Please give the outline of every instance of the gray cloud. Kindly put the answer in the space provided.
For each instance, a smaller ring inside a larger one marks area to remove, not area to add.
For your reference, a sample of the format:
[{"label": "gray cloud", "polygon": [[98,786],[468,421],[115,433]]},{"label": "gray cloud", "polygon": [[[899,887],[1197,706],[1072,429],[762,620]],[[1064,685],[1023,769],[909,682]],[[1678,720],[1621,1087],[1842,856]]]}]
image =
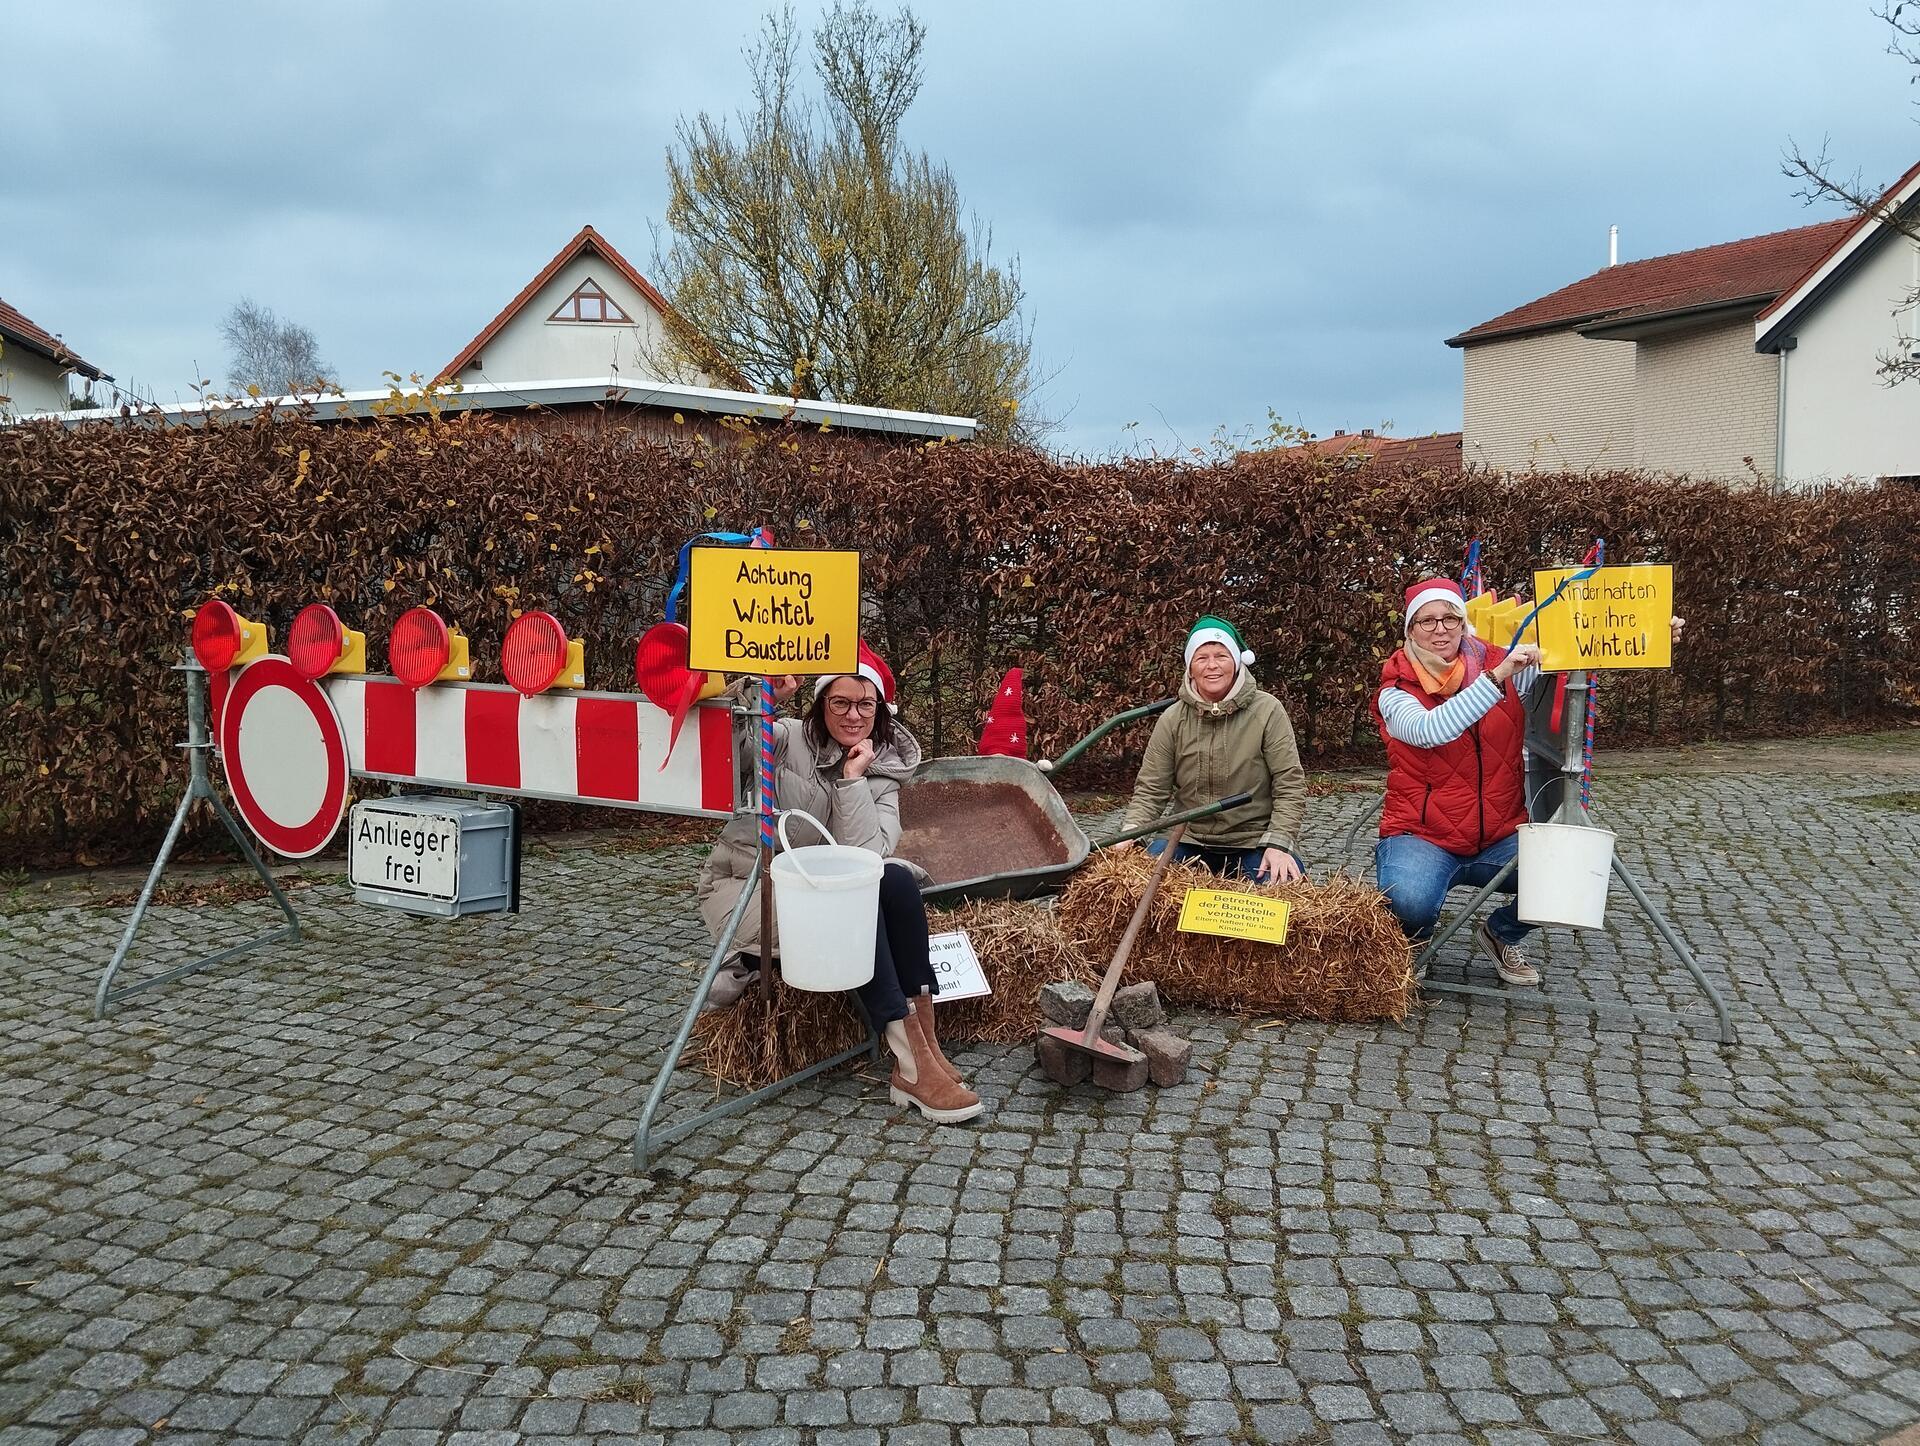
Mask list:
[{"label": "gray cloud", "polygon": [[[1458,426],[1459,361],[1443,337],[1596,269],[1617,221],[1627,259],[1809,222],[1777,167],[1785,140],[1832,136],[1836,155],[1888,180],[1920,154],[1904,73],[1863,3],[1618,4],[1589,10],[1498,4],[1330,6],[987,3],[927,4],[929,81],[909,120],[909,140],[948,161],[1004,257],[1018,255],[1067,450],[1201,442],[1217,428],[1264,427],[1269,407],[1320,431],[1391,423],[1407,433]],[[348,385],[442,365],[582,223],[590,221],[644,268],[664,199],[662,156],[682,113],[730,113],[743,99],[752,8],[489,4],[448,12],[399,7],[107,6],[10,13],[5,173],[0,176],[0,293],[110,371],[168,401],[222,370],[218,318],[243,293],[309,325]]]}]

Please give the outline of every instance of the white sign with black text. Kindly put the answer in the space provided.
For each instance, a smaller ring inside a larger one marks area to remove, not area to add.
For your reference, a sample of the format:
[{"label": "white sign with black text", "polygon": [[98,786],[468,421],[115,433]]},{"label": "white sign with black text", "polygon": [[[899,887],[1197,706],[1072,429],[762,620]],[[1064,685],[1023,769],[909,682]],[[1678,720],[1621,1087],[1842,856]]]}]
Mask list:
[{"label": "white sign with black text", "polygon": [[355,806],[350,824],[350,878],[355,886],[450,901],[457,896],[461,833],[458,817],[385,809],[368,801]]},{"label": "white sign with black text", "polygon": [[965,931],[954,931],[931,936],[929,941],[931,966],[937,985],[937,1003],[989,996],[993,992]]}]

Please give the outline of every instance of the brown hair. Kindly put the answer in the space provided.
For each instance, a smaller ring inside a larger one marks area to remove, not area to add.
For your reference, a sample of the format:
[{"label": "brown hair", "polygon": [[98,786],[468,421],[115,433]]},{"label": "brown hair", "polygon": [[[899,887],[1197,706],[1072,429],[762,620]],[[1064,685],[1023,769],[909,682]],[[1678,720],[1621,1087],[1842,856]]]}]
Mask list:
[{"label": "brown hair", "polygon": [[[826,720],[829,690],[836,678],[831,678],[818,691],[804,714],[803,729],[805,738],[816,755],[823,754],[829,746],[837,743],[828,730]],[[859,674],[847,674],[871,689],[876,703],[870,734],[876,754],[895,743],[895,733],[892,713],[880,691],[869,678]]]}]

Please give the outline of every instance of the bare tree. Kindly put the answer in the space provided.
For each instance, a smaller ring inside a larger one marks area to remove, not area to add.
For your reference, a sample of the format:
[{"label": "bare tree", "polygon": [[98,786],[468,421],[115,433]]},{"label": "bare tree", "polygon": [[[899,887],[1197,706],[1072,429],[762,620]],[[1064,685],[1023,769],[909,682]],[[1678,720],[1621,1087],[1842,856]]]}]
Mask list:
[{"label": "bare tree", "polygon": [[652,264],[678,315],[668,320],[678,361],[723,374],[735,369],[762,392],[973,416],[987,437],[1033,436],[1033,421],[1018,412],[1033,386],[1021,286],[1015,268],[991,263],[991,234],[964,209],[949,169],[900,143],[900,122],[921,88],[924,28],[909,9],[883,19],[863,0],[839,0],[813,35],[813,66],[822,99],[808,100],[796,87],[801,47],[791,10],[767,17],[759,41],[747,51],[754,97],[732,125],[704,114],[682,120],[668,158],[667,236]]},{"label": "bare tree", "polygon": [[229,381],[237,388],[272,397],[328,388],[327,367],[321,359],[315,338],[308,329],[291,321],[283,321],[270,309],[244,297],[231,308],[221,324],[221,334],[229,353]]},{"label": "bare tree", "polygon": [[[1854,215],[1885,225],[1920,246],[1920,208],[1898,204],[1889,193],[1869,186],[1859,170],[1844,174],[1833,162],[1825,137],[1815,150],[1790,140],[1782,165],[1783,174],[1796,183],[1795,195],[1808,204],[1837,202]],[[1879,373],[1889,386],[1920,377],[1920,337],[1911,333],[1920,332],[1920,284],[1908,289],[1892,311],[1898,327],[1895,344],[1877,355]],[[1913,69],[1909,83],[1920,82],[1920,5],[1913,5],[1915,16],[1904,15],[1912,0],[1879,0],[1872,13],[1889,27],[1887,51]]]}]

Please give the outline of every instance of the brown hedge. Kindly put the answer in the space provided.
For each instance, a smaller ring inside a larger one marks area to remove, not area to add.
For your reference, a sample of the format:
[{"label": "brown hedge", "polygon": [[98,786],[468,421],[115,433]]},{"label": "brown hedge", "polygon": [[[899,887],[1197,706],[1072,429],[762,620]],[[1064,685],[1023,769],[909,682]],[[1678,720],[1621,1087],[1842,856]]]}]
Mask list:
[{"label": "brown hedge", "polygon": [[[13,427],[0,439],[0,863],[44,865],[72,857],[129,857],[150,850],[181,788],[179,657],[192,608],[216,593],[283,632],[301,604],[324,599],[366,632],[378,667],[388,627],[406,606],[430,602],[470,632],[482,677],[493,675],[501,634],[515,607],[547,607],[586,637],[590,686],[629,688],[633,638],[660,614],[675,547],[694,531],[768,523],[784,543],[859,547],[876,640],[906,681],[906,717],[936,749],[966,751],[1001,670],[1024,664],[1038,750],[1054,751],[1114,710],[1170,691],[1186,626],[1203,610],[1235,618],[1315,759],[1378,757],[1365,702],[1397,625],[1401,587],[1420,574],[1455,571],[1466,539],[1483,536],[1490,579],[1507,590],[1537,564],[1569,563],[1602,535],[1611,561],[1668,560],[1690,632],[1672,673],[1610,675],[1601,695],[1607,744],[1854,726],[1886,719],[1920,698],[1914,538],[1920,537],[1920,492],[1898,484],[1785,494],[1629,474],[1518,477],[1345,468],[1322,459],[1269,452],[1201,466],[1159,459],[1086,464],[967,446],[869,445],[790,428],[651,440],[611,425],[536,426],[485,419],[331,425],[285,416],[209,429]],[[1125,751],[1108,750],[1108,777],[1124,773]]]}]

